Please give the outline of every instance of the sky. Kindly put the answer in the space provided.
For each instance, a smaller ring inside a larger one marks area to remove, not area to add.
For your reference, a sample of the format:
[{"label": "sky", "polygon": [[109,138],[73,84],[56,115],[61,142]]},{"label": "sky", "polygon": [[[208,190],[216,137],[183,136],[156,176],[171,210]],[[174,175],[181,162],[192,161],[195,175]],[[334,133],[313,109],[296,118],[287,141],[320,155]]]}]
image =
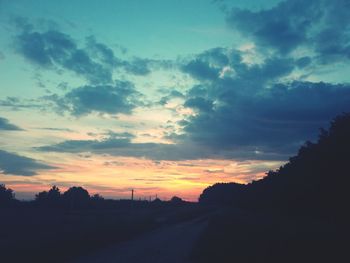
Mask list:
[{"label": "sky", "polygon": [[186,200],[195,201],[203,189],[217,182],[247,183],[262,178],[267,171],[276,169],[297,153],[299,147],[307,140],[315,140],[321,127],[325,128],[336,115],[350,110],[350,2],[346,0],[200,0],[129,0],[76,0],[72,1],[18,0],[0,0],[0,182],[13,189],[18,199],[32,199],[36,193],[55,185],[64,190],[72,186],[83,186],[91,193],[99,193],[108,198],[129,198],[131,189],[135,189],[135,196],[142,199],[157,196],[165,200],[177,195]]}]

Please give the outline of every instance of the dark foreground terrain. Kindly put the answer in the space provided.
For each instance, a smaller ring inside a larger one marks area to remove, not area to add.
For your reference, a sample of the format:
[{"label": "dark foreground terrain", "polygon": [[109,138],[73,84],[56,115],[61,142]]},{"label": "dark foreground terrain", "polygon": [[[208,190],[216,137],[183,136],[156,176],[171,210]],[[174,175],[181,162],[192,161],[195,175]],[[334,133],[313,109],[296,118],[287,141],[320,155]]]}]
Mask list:
[{"label": "dark foreground terrain", "polygon": [[[203,223],[196,225],[195,221],[189,224],[185,223],[199,217],[206,213],[207,209],[191,204],[182,206],[162,205],[154,207],[139,207],[123,209],[93,210],[88,209],[71,211],[56,209],[45,209],[29,207],[0,209],[0,224],[1,228],[0,235],[0,248],[1,262],[64,262],[73,261],[80,258],[85,258],[82,262],[88,262],[86,255],[92,255],[100,249],[113,245],[119,248],[119,243],[134,239],[152,231],[149,242],[144,239],[150,249],[158,249],[163,250],[167,244],[171,246],[173,242],[182,243],[180,238],[185,237],[185,232],[192,233],[194,238],[203,227]],[[130,257],[135,248],[139,252],[145,249],[142,245],[142,241],[131,242],[130,248],[118,250],[122,253],[127,252]],[[120,252],[114,253],[114,249],[107,251],[106,257],[113,257]],[[183,248],[178,248],[178,251],[184,251],[188,248],[186,244],[191,240],[184,241]],[[177,231],[181,229],[182,233]]]},{"label": "dark foreground terrain", "polygon": [[130,209],[66,211],[27,208],[15,209],[1,209],[0,251],[2,262],[68,262],[73,263],[88,262],[115,262],[122,263],[145,262],[193,263],[236,262],[267,262],[348,262],[349,227],[347,222],[333,222],[328,218],[300,216],[284,216],[280,214],[262,213],[241,210],[230,206],[204,206],[197,203],[183,206],[141,207]]},{"label": "dark foreground terrain", "polygon": [[171,263],[187,263],[191,262],[189,257],[193,247],[199,236],[207,225],[207,221],[206,217],[202,217],[174,224],[166,225],[148,233],[129,241],[114,245],[99,251],[96,253],[90,254],[72,262],[73,263],[106,263],[110,262],[127,263],[137,263],[141,262],[146,263],[160,263],[164,262]]},{"label": "dark foreground terrain", "polygon": [[230,208],[216,215],[210,220],[207,228],[202,232],[198,241],[192,251],[191,258],[195,263],[211,263],[215,262],[226,263],[232,262],[249,263],[291,263],[300,262],[304,263],[337,262],[349,262],[349,254],[350,234],[348,222],[335,222],[327,218],[319,218],[303,216],[289,216],[275,215],[260,213],[244,212],[240,210],[235,210]]}]

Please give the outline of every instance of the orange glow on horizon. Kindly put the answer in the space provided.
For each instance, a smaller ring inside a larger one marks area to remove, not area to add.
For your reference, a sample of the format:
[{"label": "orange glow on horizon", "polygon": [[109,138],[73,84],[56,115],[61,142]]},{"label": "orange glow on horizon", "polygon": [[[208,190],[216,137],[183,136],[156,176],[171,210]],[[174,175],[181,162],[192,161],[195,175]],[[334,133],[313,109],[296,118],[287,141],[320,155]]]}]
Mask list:
[{"label": "orange glow on horizon", "polygon": [[[52,185],[56,185],[63,191],[72,186],[81,186],[87,189],[90,194],[98,193],[107,198],[123,199],[130,198],[130,189],[135,189],[135,198],[148,199],[157,195],[165,201],[176,195],[188,201],[197,201],[200,194],[206,187],[219,182],[229,182],[246,183],[263,177],[269,166],[275,168],[279,166],[280,162],[271,162],[255,161],[241,162],[230,160],[213,160],[209,159],[201,160],[171,161],[155,161],[139,158],[106,156],[96,155],[83,155],[78,157],[71,153],[69,156],[65,155],[65,159],[72,158],[69,164],[53,164],[59,169],[47,171],[43,171],[38,175],[28,177],[8,175],[0,175],[0,180],[15,191],[19,193],[26,193],[26,198],[31,192],[34,199],[35,193],[49,189]],[[58,160],[55,155],[60,154],[54,154],[50,156],[53,160]],[[67,159],[62,162],[67,163]]]}]

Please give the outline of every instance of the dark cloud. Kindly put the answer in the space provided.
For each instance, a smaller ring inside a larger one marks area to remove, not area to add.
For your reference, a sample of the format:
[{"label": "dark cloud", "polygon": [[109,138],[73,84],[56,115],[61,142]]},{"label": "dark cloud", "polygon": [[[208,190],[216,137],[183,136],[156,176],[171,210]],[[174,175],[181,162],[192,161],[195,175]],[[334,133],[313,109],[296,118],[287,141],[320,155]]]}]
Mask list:
[{"label": "dark cloud", "polygon": [[128,60],[124,60],[116,57],[112,49],[106,45],[102,43],[97,42],[93,36],[87,37],[87,45],[90,52],[95,59],[99,60],[102,64],[110,66],[111,68],[115,67],[124,68],[125,72],[130,73],[136,75],[143,76],[147,75],[151,73],[153,69],[167,68],[173,66],[173,62],[169,60],[160,60],[145,58],[134,57]]},{"label": "dark cloud", "polygon": [[79,75],[84,76],[88,80],[93,83],[110,83],[112,80],[112,71],[101,64],[94,62],[84,50],[76,50],[73,54],[61,65],[65,68],[71,70]]},{"label": "dark cloud", "polygon": [[128,72],[137,75],[146,75],[150,73],[151,72],[150,65],[151,61],[147,59],[136,58],[132,60],[132,61],[124,63],[125,69]]},{"label": "dark cloud", "polygon": [[169,101],[173,99],[180,98],[185,98],[185,95],[179,91],[175,89],[171,89],[166,96],[163,96],[158,103],[161,105],[164,105]]},{"label": "dark cloud", "polygon": [[8,119],[0,117],[0,132],[1,130],[14,131],[18,131],[22,130],[21,128],[15,125],[10,123]]},{"label": "dark cloud", "polygon": [[[181,68],[186,73],[190,74],[194,79],[202,80],[202,84],[191,90],[191,92],[199,92],[203,93],[203,85],[207,85],[207,82],[219,82],[224,83],[231,82],[231,85],[239,87],[238,86],[246,92],[248,86],[252,89],[256,89],[262,87],[268,81],[289,75],[297,65],[297,63],[294,59],[277,56],[266,58],[262,64],[253,64],[249,65],[243,62],[244,53],[238,50],[220,49],[212,49],[196,56]],[[194,65],[201,65],[199,68]],[[191,66],[191,70],[188,69],[189,65]],[[219,89],[216,91],[220,92]]]},{"label": "dark cloud", "polygon": [[214,106],[213,101],[200,97],[195,97],[187,99],[183,106],[191,108],[201,111],[199,112],[208,112],[212,111]]},{"label": "dark cloud", "polygon": [[57,144],[38,147],[36,149],[40,151],[70,153],[83,153],[106,154],[114,156],[119,156],[143,158],[154,160],[186,160],[207,158],[220,159],[225,158],[246,159],[277,160],[288,158],[285,155],[273,153],[257,153],[254,148],[238,148],[233,151],[225,149],[212,148],[211,145],[202,145],[194,143],[190,141],[176,144],[148,143],[132,143],[130,138],[121,138],[107,137],[100,140],[68,140]]},{"label": "dark cloud", "polygon": [[92,56],[97,59],[102,63],[111,67],[119,66],[123,63],[121,60],[116,57],[112,49],[106,45],[102,43],[97,42],[95,38],[91,36],[87,38],[87,44],[88,48],[91,52]]},{"label": "dark cloud", "polygon": [[194,59],[182,65],[181,70],[186,73],[190,74],[193,77],[200,80],[213,80],[219,77],[220,72],[223,66],[228,64],[229,60],[227,56],[227,50],[222,48],[215,48],[204,52],[200,54]]},{"label": "dark cloud", "polygon": [[115,69],[121,69],[130,74],[145,76],[155,69],[166,68],[173,66],[171,61],[135,57],[129,60],[118,58],[110,47],[105,44],[98,42],[94,36],[86,37],[86,46],[80,47],[74,39],[67,34],[63,33],[56,29],[47,30],[42,32],[34,29],[33,25],[29,24],[27,20],[18,19],[14,22],[21,31],[19,35],[17,35],[16,40],[17,51],[28,60],[38,66],[45,69],[61,70],[62,69],[73,72],[78,75],[83,77],[94,84],[108,84],[112,82],[112,76]]},{"label": "dark cloud", "polygon": [[[286,0],[271,8],[255,11],[234,8],[226,11],[228,24],[255,42],[257,52],[262,52],[262,62],[250,61],[249,65],[244,59],[244,51],[222,49],[212,49],[197,55],[181,69],[202,82],[189,90],[184,106],[194,109],[197,114],[178,123],[183,127],[183,133],[179,139],[192,141],[205,145],[210,145],[214,149],[218,148],[255,150],[256,154],[291,154],[305,139],[314,138],[319,128],[326,126],[333,117],[341,112],[350,110],[350,85],[318,82],[313,83],[300,80],[289,81],[290,77],[294,70],[303,70],[311,65],[316,66],[350,58],[350,15],[350,2],[345,0],[312,0],[308,1],[298,0]],[[291,53],[299,48],[310,50],[309,55],[299,56]]]},{"label": "dark cloud", "polygon": [[217,78],[219,76],[219,72],[218,69],[211,66],[207,63],[206,63],[201,60],[197,59],[191,61],[187,64],[182,67],[182,70],[187,73],[198,79],[203,80],[209,79],[210,80]]},{"label": "dark cloud", "polygon": [[244,59],[244,51],[222,49],[213,49],[193,57],[193,61],[200,61],[208,67],[214,68],[218,73],[209,78],[205,71],[188,72],[195,78],[203,81],[195,85],[188,91],[183,105],[193,109],[195,114],[176,123],[182,127],[182,132],[178,134],[171,134],[167,137],[178,142],[188,141],[197,144],[209,146],[213,152],[219,149],[224,149],[249,158],[275,158],[280,159],[284,156],[292,154],[305,140],[315,138],[320,127],[325,127],[334,116],[350,109],[350,85],[289,80],[294,71],[308,66],[311,62],[311,58],[306,56],[296,59],[278,54],[267,57],[261,62],[248,64]]},{"label": "dark cloud", "polygon": [[140,104],[140,94],[135,90],[134,86],[131,82],[123,81],[118,81],[113,85],[88,85],[77,88],[70,91],[63,96],[54,95],[46,96],[45,99],[54,102],[57,111],[62,112],[66,111],[75,116],[80,116],[89,114],[93,112],[101,113],[116,114],[121,113],[130,114],[132,110]]},{"label": "dark cloud", "polygon": [[347,0],[286,0],[269,9],[254,11],[234,8],[228,12],[227,19],[229,25],[243,34],[253,39],[258,46],[276,49],[283,54],[286,54],[301,46],[313,49],[318,55],[322,62],[337,59],[350,59],[350,37],[349,33],[350,25],[350,2]]},{"label": "dark cloud", "polygon": [[13,175],[32,176],[37,174],[37,171],[41,170],[54,169],[55,167],[45,164],[33,159],[15,154],[1,150],[0,151],[0,173]]},{"label": "dark cloud", "polygon": [[[209,50],[195,56],[181,66],[181,70],[201,82],[191,88],[186,95],[184,106],[194,109],[195,114],[177,123],[183,128],[182,134],[171,134],[171,138],[177,141],[189,141],[197,144],[209,146],[213,152],[217,149],[226,149],[247,157],[254,151],[258,160],[260,156],[278,158],[293,153],[305,140],[315,138],[320,127],[325,127],[334,116],[350,109],[350,85],[298,80],[293,73],[307,68],[320,67],[325,63],[350,59],[350,2],[345,0],[312,0],[308,1],[298,0],[286,0],[271,8],[255,11],[234,8],[226,11],[228,24],[232,27],[253,40],[256,45],[254,52],[258,52],[261,57],[254,55],[259,61],[247,59],[247,51],[219,48]],[[299,48],[310,51],[308,55],[303,52],[296,52]]]},{"label": "dark cloud", "polygon": [[74,40],[68,35],[55,30],[51,30],[44,32],[40,32],[22,29],[23,31],[17,38],[18,52],[24,56],[25,58],[39,66],[46,68],[52,68],[57,67],[72,71],[92,82],[97,83],[107,83],[112,81],[112,72],[110,68],[106,67],[106,65],[93,60],[86,50],[78,48],[78,47]]},{"label": "dark cloud", "polygon": [[110,138],[119,139],[131,139],[137,137],[133,134],[128,132],[121,132],[107,131],[107,132],[103,134],[107,136],[106,137]]},{"label": "dark cloud", "polygon": [[[272,153],[291,154],[307,139],[315,138],[320,127],[325,127],[334,116],[342,112],[350,110],[350,86],[344,85],[334,85],[325,83],[293,82],[282,84],[276,84],[270,88],[248,96],[236,93],[233,97],[221,98],[217,96],[211,98],[217,101],[217,106],[208,111],[207,107],[201,110],[197,105],[193,105],[198,114],[188,119],[183,124],[183,129],[190,140],[217,148],[233,149],[240,147],[254,149],[258,153]],[[186,101],[194,100],[191,98]],[[234,87],[225,87],[229,89]]]},{"label": "dark cloud", "polygon": [[61,128],[45,127],[40,127],[42,128],[38,128],[36,129],[43,130],[53,131],[66,132],[75,132],[74,130],[67,128]]},{"label": "dark cloud", "polygon": [[0,100],[0,107],[9,107],[13,110],[28,109],[39,109],[43,107],[42,103],[38,100],[34,99],[23,99],[16,97],[7,97],[7,98]]},{"label": "dark cloud", "polygon": [[176,65],[176,63],[170,60],[154,59],[142,58],[134,57],[133,59],[129,60],[123,61],[121,65],[127,73],[130,73],[135,75],[144,76],[150,74],[153,70],[166,69],[174,68]]},{"label": "dark cloud", "polygon": [[108,154],[116,156],[142,157],[151,159],[162,160],[175,160],[188,158],[192,159],[195,155],[192,151],[190,152],[186,151],[185,146],[182,150],[180,146],[169,144],[145,143],[131,143],[130,139],[126,138],[115,138],[112,137],[101,140],[72,140],[66,141],[50,146],[43,146],[36,149],[43,151],[62,152],[69,152],[73,153],[84,152],[90,152],[98,154]]}]

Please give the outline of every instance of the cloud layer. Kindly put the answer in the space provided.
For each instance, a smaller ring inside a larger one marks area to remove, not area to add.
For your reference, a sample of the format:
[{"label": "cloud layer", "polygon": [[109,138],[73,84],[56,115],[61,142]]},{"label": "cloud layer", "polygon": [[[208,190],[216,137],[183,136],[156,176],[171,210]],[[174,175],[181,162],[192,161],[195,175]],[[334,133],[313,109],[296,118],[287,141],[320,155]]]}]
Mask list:
[{"label": "cloud layer", "polygon": [[5,118],[0,117],[0,132],[1,130],[14,131],[18,131],[22,130],[21,128],[9,122],[9,120]]},{"label": "cloud layer", "polygon": [[183,72],[200,81],[187,92],[184,106],[193,109],[195,114],[178,123],[184,128],[179,140],[187,140],[204,145],[209,145],[214,149],[229,149],[236,151],[246,150],[257,153],[256,158],[269,154],[293,154],[296,150],[305,140],[315,138],[319,128],[325,127],[332,118],[338,114],[350,110],[350,84],[336,84],[321,82],[313,82],[295,79],[295,72],[307,66],[310,62],[308,57],[297,57],[275,53],[264,57],[258,62],[249,60],[249,52],[240,50],[217,48],[197,55],[182,68]]},{"label": "cloud layer", "polygon": [[6,151],[0,150],[0,173],[11,175],[31,176],[36,175],[38,171],[43,170],[54,169],[55,167],[48,165],[33,159],[12,153]]},{"label": "cloud layer", "polygon": [[[18,52],[28,60],[42,68],[70,71],[86,79],[88,83],[65,93],[46,96],[45,100],[53,103],[56,110],[61,113],[65,112],[78,117],[93,113],[104,114],[132,114],[135,108],[146,106],[141,100],[141,94],[132,83],[134,75],[148,75],[156,68],[171,69],[176,64],[178,78],[190,79],[191,86],[169,89],[161,99],[147,105],[149,107],[162,105],[169,106],[171,99],[177,100],[174,106],[188,111],[176,124],[179,128],[170,134],[165,134],[166,139],[172,139],[175,144],[149,143],[133,143],[130,137],[111,136],[100,140],[67,140],[54,145],[47,145],[37,148],[42,151],[71,152],[89,152],[119,156],[143,157],[153,159],[193,159],[204,158],[273,159],[280,160],[292,154],[305,140],[315,138],[320,127],[325,127],[334,116],[345,111],[350,111],[350,85],[346,83],[341,84],[311,77],[316,71],[337,63],[344,63],[345,67],[349,67],[350,49],[350,5],[348,0],[286,0],[270,8],[256,11],[234,8],[226,10],[226,20],[230,28],[241,33],[247,43],[242,47],[230,48],[216,47],[195,55],[189,58],[171,61],[134,57],[128,60],[117,57],[111,47],[97,41],[93,35],[85,39],[85,45],[81,45],[69,35],[54,29],[46,30],[34,30],[32,26],[22,26],[16,40]],[[114,81],[113,74],[120,69],[126,74],[126,80]]]}]

